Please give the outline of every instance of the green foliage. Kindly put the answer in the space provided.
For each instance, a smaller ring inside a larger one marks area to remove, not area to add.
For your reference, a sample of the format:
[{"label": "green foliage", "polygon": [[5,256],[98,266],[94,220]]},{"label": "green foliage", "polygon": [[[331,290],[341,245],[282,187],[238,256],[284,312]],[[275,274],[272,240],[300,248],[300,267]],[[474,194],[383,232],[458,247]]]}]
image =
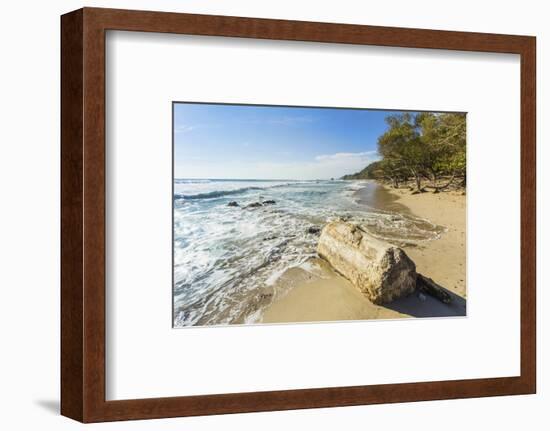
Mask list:
[{"label": "green foliage", "polygon": [[381,177],[381,161],[377,161],[370,164],[360,171],[354,174],[346,175],[341,178],[345,180],[364,179],[375,179]]},{"label": "green foliage", "polygon": [[361,179],[386,178],[392,181],[396,188],[400,182],[414,178],[418,190],[422,189],[422,179],[430,179],[431,187],[437,190],[442,187],[438,185],[438,180],[444,176],[451,177],[451,181],[456,177],[462,177],[464,182],[466,177],[466,114],[444,113],[430,113],[426,112],[414,115],[409,113],[392,115],[385,118],[389,128],[378,139],[378,152],[383,158],[379,161],[371,164],[358,173],[342,177],[346,179]]}]

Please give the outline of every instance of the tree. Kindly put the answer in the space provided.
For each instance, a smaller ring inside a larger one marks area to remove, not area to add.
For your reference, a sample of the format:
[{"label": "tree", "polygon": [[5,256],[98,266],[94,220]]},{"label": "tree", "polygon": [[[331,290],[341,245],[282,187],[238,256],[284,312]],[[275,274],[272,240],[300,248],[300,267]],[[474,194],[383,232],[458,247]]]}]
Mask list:
[{"label": "tree", "polygon": [[[432,186],[435,191],[439,191],[449,186],[457,175],[465,178],[466,170],[466,118],[464,114],[443,114],[423,113],[418,115],[416,119],[421,129],[421,138],[426,148],[427,155],[425,169],[432,182]],[[443,185],[438,185],[438,180],[443,174],[451,177],[449,181]]]},{"label": "tree", "polygon": [[[425,112],[416,114],[406,113],[391,115],[385,119],[388,126],[387,130],[378,138],[378,152],[383,159],[369,165],[358,173],[342,177],[346,179],[383,178],[389,180],[396,189],[401,182],[413,178],[416,192],[424,191],[424,188],[430,188],[437,192],[445,189],[451,185],[457,177],[462,179],[462,185],[466,184],[466,115],[458,113],[431,113]],[[422,179],[426,179],[430,182],[423,186]]]},{"label": "tree", "polygon": [[415,180],[416,187],[416,191],[422,191],[421,178],[426,156],[425,147],[421,139],[419,128],[414,116],[409,113],[388,116],[386,119],[389,128],[378,140],[378,151],[385,161],[395,168],[409,172]]},{"label": "tree", "polygon": [[376,176],[388,179],[392,184],[393,188],[399,188],[400,182],[408,177],[408,176],[399,163],[394,160],[390,159],[384,159],[378,162],[377,169],[374,173]]}]

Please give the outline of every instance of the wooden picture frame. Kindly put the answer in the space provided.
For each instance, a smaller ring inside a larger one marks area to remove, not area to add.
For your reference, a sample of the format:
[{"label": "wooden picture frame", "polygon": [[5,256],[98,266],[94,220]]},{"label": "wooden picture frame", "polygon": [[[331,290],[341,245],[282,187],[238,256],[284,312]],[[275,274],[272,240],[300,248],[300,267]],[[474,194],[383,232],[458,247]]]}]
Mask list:
[{"label": "wooden picture frame", "polygon": [[[83,8],[61,17],[61,293],[61,414],[83,422],[92,422],[340,406],[536,393],[536,175],[535,133],[536,129],[535,73],[536,41],[534,37],[294,21],[90,8]],[[106,30],[118,30],[317,42],[518,54],[521,58],[521,376],[511,377],[325,388],[110,401],[106,401],[105,330],[105,36]]]}]

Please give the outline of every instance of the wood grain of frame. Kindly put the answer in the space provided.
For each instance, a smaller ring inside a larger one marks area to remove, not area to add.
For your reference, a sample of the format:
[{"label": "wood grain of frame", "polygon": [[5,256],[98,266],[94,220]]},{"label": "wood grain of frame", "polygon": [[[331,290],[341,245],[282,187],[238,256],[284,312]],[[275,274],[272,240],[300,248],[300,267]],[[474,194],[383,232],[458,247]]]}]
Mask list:
[{"label": "wood grain of frame", "polygon": [[[536,393],[536,388],[536,173],[535,133],[536,127],[536,67],[536,39],[532,37],[294,21],[92,8],[83,8],[61,17],[61,369],[61,414],[83,422],[92,422],[340,406]],[[326,388],[108,401],[105,396],[105,44],[106,30],[117,30],[351,44],[519,54],[521,59],[521,375],[513,377]]]}]

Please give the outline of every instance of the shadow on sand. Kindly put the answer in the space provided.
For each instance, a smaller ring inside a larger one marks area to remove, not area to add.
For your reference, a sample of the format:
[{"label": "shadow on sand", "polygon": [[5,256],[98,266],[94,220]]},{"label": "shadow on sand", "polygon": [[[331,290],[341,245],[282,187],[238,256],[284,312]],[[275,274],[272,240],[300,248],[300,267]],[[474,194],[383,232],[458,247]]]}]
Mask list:
[{"label": "shadow on sand", "polygon": [[451,302],[446,304],[435,298],[426,294],[417,291],[407,297],[396,300],[389,304],[385,304],[384,307],[389,309],[415,317],[439,317],[466,316],[466,301],[467,300],[440,286],[439,287],[443,290],[451,297]]}]

